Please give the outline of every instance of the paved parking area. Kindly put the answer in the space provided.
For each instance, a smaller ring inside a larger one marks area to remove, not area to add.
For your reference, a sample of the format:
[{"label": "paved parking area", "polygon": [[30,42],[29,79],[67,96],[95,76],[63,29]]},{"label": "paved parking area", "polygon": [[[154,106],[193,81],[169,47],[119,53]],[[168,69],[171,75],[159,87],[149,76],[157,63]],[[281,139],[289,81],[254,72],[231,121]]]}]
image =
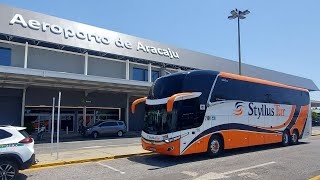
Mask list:
[{"label": "paved parking area", "polygon": [[227,178],[228,179],[308,179],[315,176],[320,175],[320,136],[314,136],[296,146],[282,147],[278,145],[272,145],[246,148],[231,150],[227,151],[223,157],[211,159],[204,154],[200,154],[177,157],[166,156],[157,154],[143,156],[139,156],[121,159],[104,161],[59,167],[47,169],[42,169],[27,171],[20,175],[18,179],[88,179],[150,179],[154,180],[161,179],[171,180],[188,179],[200,180],[219,179]]}]

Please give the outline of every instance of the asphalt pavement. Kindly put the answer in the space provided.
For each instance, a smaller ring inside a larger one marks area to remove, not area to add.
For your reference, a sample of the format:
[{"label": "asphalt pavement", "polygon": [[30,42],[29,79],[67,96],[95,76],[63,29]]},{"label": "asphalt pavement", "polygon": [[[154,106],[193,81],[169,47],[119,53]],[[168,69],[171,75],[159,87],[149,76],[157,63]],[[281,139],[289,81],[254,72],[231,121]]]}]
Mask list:
[{"label": "asphalt pavement", "polygon": [[161,179],[171,180],[188,179],[200,180],[219,179],[227,178],[228,179],[308,179],[320,174],[320,136],[314,136],[306,140],[295,146],[281,147],[278,145],[265,145],[261,146],[229,150],[221,157],[212,159],[204,154],[199,154],[176,157],[162,155],[156,154],[104,161],[63,166],[51,168],[28,170],[19,175],[17,179],[32,179],[36,180],[49,179],[106,179],[110,180],[125,179],[150,179],[154,180]]}]

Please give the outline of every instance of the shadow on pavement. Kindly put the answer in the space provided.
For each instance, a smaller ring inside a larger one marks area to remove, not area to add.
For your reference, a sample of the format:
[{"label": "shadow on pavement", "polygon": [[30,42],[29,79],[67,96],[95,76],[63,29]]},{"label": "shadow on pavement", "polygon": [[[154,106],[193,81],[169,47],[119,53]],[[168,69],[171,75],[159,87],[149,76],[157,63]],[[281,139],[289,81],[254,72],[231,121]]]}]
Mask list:
[{"label": "shadow on pavement", "polygon": [[[145,156],[138,156],[130,157],[127,159],[133,162],[134,162],[152,166],[156,167],[147,170],[155,170],[163,168],[165,168],[173,166],[180,164],[184,164],[186,163],[202,161],[212,159],[205,153],[198,153],[200,154],[195,154],[180,156],[171,156],[158,154],[154,154]],[[285,148],[287,147],[283,147],[279,144],[270,144],[268,145],[264,145],[256,146],[241,148],[233,149],[229,150],[225,150],[224,154],[219,157],[215,158],[216,159],[242,154],[244,154],[254,152],[280,148]],[[300,142],[298,146],[300,145],[309,144],[308,142]]]},{"label": "shadow on pavement", "polygon": [[20,173],[16,175],[15,180],[26,180],[28,177],[25,175]]}]

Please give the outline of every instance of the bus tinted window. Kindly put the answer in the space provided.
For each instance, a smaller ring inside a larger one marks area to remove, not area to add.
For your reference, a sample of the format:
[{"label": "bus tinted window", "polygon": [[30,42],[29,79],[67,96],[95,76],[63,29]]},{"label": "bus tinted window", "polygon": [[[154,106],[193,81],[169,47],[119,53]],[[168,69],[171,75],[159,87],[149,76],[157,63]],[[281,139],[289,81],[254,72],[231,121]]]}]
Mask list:
[{"label": "bus tinted window", "polygon": [[237,95],[237,89],[236,84],[232,81],[234,81],[233,79],[223,78],[219,77],[216,83],[211,96],[211,102],[219,101],[224,100],[228,100],[235,99]]},{"label": "bus tinted window", "polygon": [[243,81],[219,77],[212,93],[210,101],[213,102],[223,100],[237,100],[253,102],[273,103],[278,104],[301,105],[305,105],[309,104],[309,93],[307,92],[291,89],[273,86],[262,84]]},{"label": "bus tinted window", "polygon": [[194,73],[187,75],[184,81],[183,92],[200,92],[202,93],[199,99],[200,103],[205,104],[207,101],[211,88],[216,77],[216,75],[213,75],[203,74],[199,72],[200,73]]},{"label": "bus tinted window", "polygon": [[174,94],[182,92],[182,90],[184,79],[186,75],[187,74],[180,73],[175,75],[170,75],[173,77],[169,78],[160,78],[156,80],[150,91],[149,95],[149,99],[159,99],[169,97],[173,95]]},{"label": "bus tinted window", "polygon": [[206,111],[200,110],[199,105],[199,99],[197,98],[193,98],[195,99],[190,99],[182,101],[179,101],[177,106],[180,111],[178,111],[178,120],[177,122],[178,130],[182,130],[199,127],[203,123],[205,112]]}]

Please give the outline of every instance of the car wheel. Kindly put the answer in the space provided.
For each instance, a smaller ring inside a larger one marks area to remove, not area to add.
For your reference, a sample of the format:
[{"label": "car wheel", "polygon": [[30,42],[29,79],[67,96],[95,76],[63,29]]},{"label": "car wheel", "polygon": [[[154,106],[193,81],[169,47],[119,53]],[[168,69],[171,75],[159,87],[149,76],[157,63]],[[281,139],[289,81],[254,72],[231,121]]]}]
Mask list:
[{"label": "car wheel", "polygon": [[95,132],[92,133],[92,137],[96,139],[97,137],[98,139],[99,133],[95,131]]},{"label": "car wheel", "polygon": [[294,145],[298,144],[299,138],[299,134],[297,130],[294,130],[291,136],[291,144]]},{"label": "car wheel", "polygon": [[11,161],[10,161],[5,160],[0,163],[0,179],[4,179],[11,180],[15,178],[16,174],[18,174],[18,167],[16,163]]},{"label": "car wheel", "polygon": [[282,135],[282,146],[288,146],[290,141],[289,140],[290,134],[289,136],[289,131],[285,130]]},{"label": "car wheel", "polygon": [[222,153],[224,148],[223,146],[223,142],[220,136],[214,135],[210,138],[209,142],[208,147],[207,153],[208,151],[209,156],[213,157],[217,157],[218,156]]},{"label": "car wheel", "polygon": [[118,131],[117,134],[118,137],[122,137],[123,136],[123,132],[122,131]]}]

